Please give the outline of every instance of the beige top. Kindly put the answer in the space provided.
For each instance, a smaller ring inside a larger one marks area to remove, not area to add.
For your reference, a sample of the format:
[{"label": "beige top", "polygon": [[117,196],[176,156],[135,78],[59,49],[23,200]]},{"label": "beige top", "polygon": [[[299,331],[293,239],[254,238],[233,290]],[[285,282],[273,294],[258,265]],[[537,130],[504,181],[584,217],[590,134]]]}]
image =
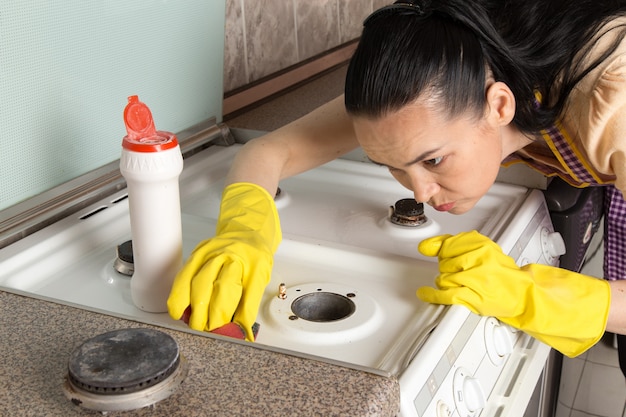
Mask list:
[{"label": "beige top", "polygon": [[[580,82],[570,95],[562,122],[564,130],[569,134],[570,145],[581,161],[594,176],[599,183],[613,183],[626,195],[626,40],[622,40],[616,50]],[[615,40],[620,28],[626,25],[626,16],[612,21],[598,32],[597,44],[589,57],[590,61],[596,58]],[[531,145],[518,152],[519,156],[552,166],[562,172],[566,172],[554,155],[545,147]]]}]

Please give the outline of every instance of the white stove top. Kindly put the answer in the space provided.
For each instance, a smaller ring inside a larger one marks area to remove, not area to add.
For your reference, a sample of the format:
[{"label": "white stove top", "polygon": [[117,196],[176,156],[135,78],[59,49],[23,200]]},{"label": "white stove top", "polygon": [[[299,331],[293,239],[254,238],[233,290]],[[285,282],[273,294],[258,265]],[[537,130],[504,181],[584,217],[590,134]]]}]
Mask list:
[{"label": "white stove top", "polygon": [[[492,186],[488,194],[469,212],[460,216],[438,212],[428,206],[424,208],[428,221],[416,228],[395,225],[388,220],[390,207],[398,200],[413,197],[412,193],[399,184],[388,172],[386,168],[367,163],[344,160],[335,160],[319,168],[282,181],[280,185],[281,193],[276,200],[284,236],[288,239],[329,242],[355,247],[372,249],[379,253],[388,253],[423,259],[433,263],[433,258],[422,257],[416,249],[418,243],[425,238],[443,233],[455,234],[462,231],[474,229],[496,239],[506,226],[505,220],[512,216],[529,191],[524,187],[497,183]],[[182,180],[181,188],[185,194],[182,200],[183,212],[213,219],[217,219],[222,186],[221,180],[209,187],[202,174],[209,162],[185,167],[195,172]],[[215,164],[211,164],[217,171],[221,171]],[[221,174],[226,175],[226,166]]]},{"label": "white stove top", "polygon": [[[423,303],[414,294],[418,287],[432,284],[438,270],[434,259],[421,257],[416,248],[420,240],[433,235],[476,229],[498,241],[506,252],[515,253],[517,258],[535,262],[542,254],[540,245],[527,244],[545,219],[535,213],[537,203],[520,215],[519,208],[529,199],[528,189],[497,183],[474,209],[460,217],[424,208],[428,222],[416,229],[391,224],[387,219],[389,206],[413,195],[395,181],[384,168],[367,163],[339,160],[280,183],[281,194],[277,201],[284,239],[276,255],[272,279],[266,290],[258,318],[260,325],[257,344],[388,375],[395,374],[408,381],[410,395],[422,398],[416,412],[428,412],[444,382],[431,383],[430,399],[426,399],[422,388],[443,356],[462,356],[462,346],[452,355],[449,346],[462,340],[464,345],[476,331],[480,319],[461,307],[444,308]],[[0,288],[125,318],[191,332],[182,322],[173,320],[166,314],[146,313],[136,308],[131,301],[129,279],[113,269],[116,247],[130,238],[128,207],[123,191],[75,216],[67,218],[0,250]],[[213,235],[224,177],[238,146],[228,147],[213,146],[186,160],[181,180],[181,198],[183,217],[184,256],[188,255],[197,243]],[[306,294],[300,301],[316,302],[313,315],[328,307],[322,322],[303,319],[311,311],[294,312],[293,301]],[[472,373],[488,355],[482,346],[479,359],[471,360],[463,366]],[[285,284],[285,298],[279,297],[279,284]],[[407,367],[415,355],[414,367],[415,371],[407,372]],[[453,360],[448,373],[461,369]],[[456,403],[450,390],[448,402]],[[431,334],[433,327],[440,322],[440,326]],[[512,337],[515,344],[519,334]]]}]

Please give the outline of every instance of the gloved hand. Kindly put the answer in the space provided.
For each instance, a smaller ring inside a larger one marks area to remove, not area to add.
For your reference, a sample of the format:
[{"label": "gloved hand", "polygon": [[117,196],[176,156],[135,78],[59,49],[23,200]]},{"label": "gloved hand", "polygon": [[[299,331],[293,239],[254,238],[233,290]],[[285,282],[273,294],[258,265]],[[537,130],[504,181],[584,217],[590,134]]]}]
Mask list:
[{"label": "gloved hand", "polygon": [[457,304],[464,305],[476,314],[496,317],[501,321],[525,332],[570,357],[579,355],[595,344],[604,335],[610,304],[610,288],[608,282],[551,266],[531,264],[519,268],[513,259],[503,253],[498,245],[474,230],[453,236],[445,235],[426,239],[419,244],[419,251],[426,256],[438,256],[440,273],[436,280],[437,289],[426,287],[418,289],[417,294],[420,299],[437,304]]},{"label": "gloved hand", "polygon": [[252,327],[255,322],[264,289],[270,280],[274,254],[282,238],[278,214],[273,199],[266,190],[256,184],[246,183],[234,183],[224,188],[215,237],[198,244],[175,279],[167,303],[170,316],[176,320],[180,320],[187,307],[192,306],[188,325],[193,329],[203,331],[211,331],[233,321],[241,326],[246,332],[246,340],[254,341]]}]

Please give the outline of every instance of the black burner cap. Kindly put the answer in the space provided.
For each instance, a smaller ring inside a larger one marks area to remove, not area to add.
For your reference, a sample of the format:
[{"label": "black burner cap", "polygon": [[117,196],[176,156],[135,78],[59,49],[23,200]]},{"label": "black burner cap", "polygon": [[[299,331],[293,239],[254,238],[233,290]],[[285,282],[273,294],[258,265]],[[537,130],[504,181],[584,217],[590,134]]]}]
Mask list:
[{"label": "black burner cap", "polygon": [[419,216],[424,214],[424,208],[423,203],[418,203],[415,199],[411,198],[406,198],[408,199],[404,199],[398,200],[395,204],[395,210],[398,215],[409,216]]},{"label": "black burner cap", "polygon": [[119,259],[128,263],[133,264],[134,260],[133,253],[132,240],[129,240],[117,246],[117,250]]},{"label": "black burner cap", "polygon": [[117,395],[140,391],[155,385],[165,379],[175,371],[180,361],[178,345],[172,337],[165,333],[153,329],[138,328],[134,329],[123,329],[104,333],[86,341],[71,353],[69,364],[69,379],[76,386],[86,391],[106,395]]}]

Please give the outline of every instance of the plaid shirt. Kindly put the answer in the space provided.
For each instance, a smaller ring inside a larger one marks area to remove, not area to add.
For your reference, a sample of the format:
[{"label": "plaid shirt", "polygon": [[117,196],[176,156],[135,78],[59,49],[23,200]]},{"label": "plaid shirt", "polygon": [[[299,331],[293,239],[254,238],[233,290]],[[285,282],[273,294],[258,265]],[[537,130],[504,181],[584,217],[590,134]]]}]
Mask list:
[{"label": "plaid shirt", "polygon": [[604,186],[604,278],[610,280],[626,279],[626,203],[620,190],[610,183],[603,182],[595,173],[590,164],[584,160],[580,152],[578,152],[569,135],[561,125],[557,124],[551,128],[544,130],[542,134],[548,145],[563,168],[563,171],[533,160],[524,159],[514,154],[508,157],[503,162],[503,166],[518,162],[522,162],[547,176],[558,176],[575,187]]}]

